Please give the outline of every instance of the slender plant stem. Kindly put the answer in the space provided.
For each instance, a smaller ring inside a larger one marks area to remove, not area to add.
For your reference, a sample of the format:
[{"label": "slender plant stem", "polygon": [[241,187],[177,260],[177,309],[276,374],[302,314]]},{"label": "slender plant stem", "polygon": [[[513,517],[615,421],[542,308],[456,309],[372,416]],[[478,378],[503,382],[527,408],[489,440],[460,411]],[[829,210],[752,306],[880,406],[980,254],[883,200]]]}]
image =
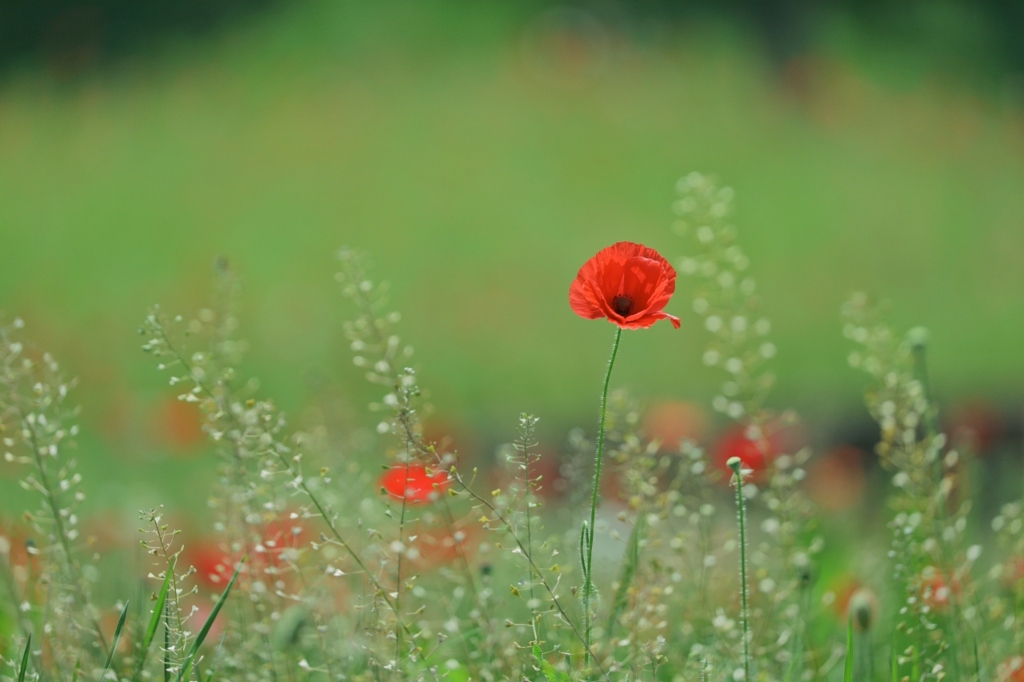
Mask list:
[{"label": "slender plant stem", "polygon": [[[909,332],[915,372],[920,383],[926,405],[924,434],[929,448],[940,432],[937,409],[933,397],[927,367],[927,353],[928,333],[922,328],[915,328]],[[953,672],[962,677],[964,664],[963,657],[970,648],[963,639],[963,630],[956,627],[952,641],[954,649],[951,657],[955,665]],[[937,496],[938,502],[934,503],[935,515],[935,537],[941,537],[949,522],[948,496]],[[951,553],[950,543],[939,542],[939,553],[944,566],[943,570],[951,581],[956,579],[954,574],[955,560]],[[963,597],[950,590],[950,606],[955,622],[962,622],[964,605]],[[937,457],[935,464],[935,476],[941,485],[944,474],[943,457]]]},{"label": "slender plant stem", "polygon": [[610,357],[603,385],[600,409],[600,416],[595,458],[595,465],[589,524],[585,535],[586,547],[586,561],[583,567],[584,578],[583,593],[584,617],[585,625],[584,629],[586,644],[586,656],[588,665],[591,648],[591,634],[592,627],[591,598],[593,590],[592,569],[592,564],[596,514],[598,502],[600,477],[602,468],[606,417],[607,413],[607,399],[611,375],[621,338],[622,328],[617,326]]},{"label": "slender plant stem", "polygon": [[750,662],[750,635],[748,597],[746,522],[745,513],[745,499],[743,495],[743,484],[742,461],[737,456],[728,460],[727,464],[735,473],[740,549],[740,576],[742,623],[743,635],[742,639],[743,661],[745,680],[751,681]]},{"label": "slender plant stem", "polygon": [[[401,595],[403,587],[402,580],[402,563],[405,550],[404,546],[405,538],[404,530],[408,500],[407,495],[409,488],[409,464],[405,463],[405,479],[403,487],[401,510],[399,525],[398,550],[396,564],[396,579],[395,606],[396,616],[401,620]],[[402,638],[402,628],[395,627],[395,672],[399,673],[400,665]]]}]

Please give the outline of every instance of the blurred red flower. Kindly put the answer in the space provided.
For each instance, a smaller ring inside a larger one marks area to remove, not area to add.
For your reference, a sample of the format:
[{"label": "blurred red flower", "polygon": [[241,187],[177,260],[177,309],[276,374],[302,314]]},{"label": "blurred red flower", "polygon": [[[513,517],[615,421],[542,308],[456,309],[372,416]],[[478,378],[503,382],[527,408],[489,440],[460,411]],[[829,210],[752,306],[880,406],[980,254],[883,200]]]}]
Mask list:
[{"label": "blurred red flower", "polygon": [[1015,656],[1001,663],[997,671],[997,678],[999,682],[1024,682],[1024,657],[1019,656]]},{"label": "blurred red flower", "polygon": [[0,517],[0,561],[4,561],[12,569],[24,570],[29,565],[33,554],[29,547],[36,547],[27,529],[23,524],[5,521],[7,520]]},{"label": "blurred red flower", "polygon": [[972,399],[954,407],[950,410],[946,419],[946,431],[955,447],[968,449],[971,453],[982,456],[988,454],[999,442],[1004,437],[1005,431],[1004,419],[997,406],[980,399]]},{"label": "blurred red flower", "polygon": [[675,291],[676,272],[666,259],[653,249],[631,242],[619,242],[600,251],[583,265],[570,287],[569,295],[570,305],[576,314],[586,319],[604,318],[624,329],[648,328],[661,319],[667,319],[678,329],[681,320],[662,311]]},{"label": "blurred red flower", "polygon": [[666,400],[655,404],[644,414],[643,427],[649,437],[660,441],[660,450],[664,452],[677,452],[683,440],[699,441],[706,430],[707,418],[701,407],[695,403],[686,401]]},{"label": "blurred red flower", "polygon": [[867,484],[865,466],[868,455],[861,450],[852,446],[839,446],[826,454],[813,460],[807,469],[807,489],[813,501],[821,508],[830,511],[841,511],[854,506],[863,499]]},{"label": "blurred red flower", "polygon": [[1004,562],[1002,576],[1003,587],[1008,590],[1017,590],[1024,578],[1024,556],[1016,556],[1008,559]]},{"label": "blurred red flower", "polygon": [[177,452],[195,452],[206,443],[206,436],[203,430],[203,416],[196,405],[179,400],[175,397],[167,397],[155,410],[153,415],[152,430],[155,440]]},{"label": "blurred red flower", "polygon": [[393,467],[384,472],[380,479],[380,486],[392,496],[413,503],[424,503],[432,501],[441,493],[447,489],[449,482],[448,474],[443,471],[431,473],[425,466],[417,464],[407,464]]},{"label": "blurred red flower", "polygon": [[921,596],[923,603],[933,610],[942,612],[949,608],[953,597],[960,595],[963,588],[957,579],[949,580],[942,571],[934,567],[927,567],[922,571],[920,584]]},{"label": "blurred red flower", "polygon": [[[266,523],[260,534],[260,540],[251,547],[248,563],[243,567],[243,571],[254,571],[258,574],[273,571],[274,576],[282,576],[288,562],[282,559],[282,554],[301,547],[304,535],[308,535],[309,531],[302,520],[287,518],[280,518]],[[239,563],[241,556],[232,556],[223,543],[212,538],[185,545],[184,559],[195,568],[197,581],[214,590],[222,588],[230,579]]]},{"label": "blurred red flower", "polygon": [[741,461],[743,469],[753,471],[751,477],[756,479],[765,472],[778,451],[778,446],[769,435],[754,440],[748,436],[747,427],[737,426],[725,432],[718,442],[715,451],[713,460],[716,467],[729,476],[732,472],[727,463],[732,457],[738,457]]},{"label": "blurred red flower", "polygon": [[214,540],[208,540],[193,544],[185,545],[184,559],[196,569],[196,580],[209,588],[216,589],[223,586],[230,578],[234,569],[230,555],[223,549],[220,543]]}]

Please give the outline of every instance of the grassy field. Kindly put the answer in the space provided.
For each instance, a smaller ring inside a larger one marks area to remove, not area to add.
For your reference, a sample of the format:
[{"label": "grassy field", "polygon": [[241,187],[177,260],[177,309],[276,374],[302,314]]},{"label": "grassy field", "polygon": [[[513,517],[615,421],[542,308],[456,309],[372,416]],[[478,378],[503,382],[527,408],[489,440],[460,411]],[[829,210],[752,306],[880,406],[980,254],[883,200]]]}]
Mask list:
[{"label": "grassy field", "polygon": [[[250,368],[284,407],[300,416],[341,404],[355,422],[373,395],[349,361],[340,327],[349,312],[333,281],[335,249],[344,244],[369,251],[388,281],[438,416],[484,434],[480,443],[511,436],[515,416],[525,409],[543,416],[544,437],[557,445],[569,424],[591,424],[612,327],[575,318],[567,304],[567,286],[584,259],[616,239],[642,241],[676,260],[685,244],[669,231],[675,179],[693,169],[715,173],[739,192],[738,219],[779,348],[777,403],[823,412],[857,408],[862,379],[847,368],[837,309],[850,290],[865,289],[891,299],[900,321],[928,325],[934,340],[932,376],[941,398],[980,393],[1012,399],[1024,374],[1024,117],[1018,107],[984,100],[932,78],[892,79],[877,54],[866,71],[851,50],[810,55],[776,74],[735,34],[714,28],[636,36],[607,25],[581,32],[531,10],[428,2],[349,6],[316,1],[263,17],[214,41],[161,48],[156,54],[66,83],[33,68],[16,73],[0,93],[0,311],[27,319],[30,334],[81,378],[84,466],[106,500],[134,509],[167,497],[194,504],[207,494],[191,480],[209,465],[194,460],[184,468],[150,424],[172,394],[138,348],[137,326],[152,303],[187,313],[208,303],[215,256],[226,255],[243,280],[242,329],[252,345]],[[666,325],[625,337],[615,380],[645,396],[708,400],[718,379],[698,362],[703,342],[683,281],[669,310],[685,321],[678,333]]]}]

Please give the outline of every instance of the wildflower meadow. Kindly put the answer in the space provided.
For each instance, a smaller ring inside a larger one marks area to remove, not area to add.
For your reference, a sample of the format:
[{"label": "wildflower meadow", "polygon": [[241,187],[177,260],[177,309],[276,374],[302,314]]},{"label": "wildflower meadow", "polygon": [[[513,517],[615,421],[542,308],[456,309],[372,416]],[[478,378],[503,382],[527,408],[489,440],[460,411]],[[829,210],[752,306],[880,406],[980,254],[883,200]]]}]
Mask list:
[{"label": "wildflower meadow", "polygon": [[[927,377],[928,331],[918,327],[900,332],[886,317],[884,306],[856,293],[843,306],[840,332],[849,342],[849,365],[863,373],[867,412],[878,424],[877,452],[890,483],[875,536],[889,535],[845,592],[821,588],[821,557],[833,541],[804,485],[817,455],[790,436],[800,417],[772,404],[772,325],[759,311],[755,256],[746,252],[732,214],[734,190],[693,172],[678,181],[671,255],[625,240],[602,249],[567,276],[566,315],[577,315],[613,338],[608,366],[594,368],[595,423],[569,435],[570,457],[556,459],[537,448],[538,415],[508,415],[509,443],[492,471],[466,464],[460,450],[423,429],[423,395],[412,348],[416,330],[404,329],[367,254],[341,249],[335,286],[349,313],[345,329],[352,361],[379,394],[367,413],[376,433],[360,445],[378,454],[370,459],[337,457],[337,445],[323,428],[295,429],[255,379],[246,375],[235,300],[240,284],[229,264],[220,261],[210,307],[184,313],[156,307],[141,317],[140,346],[183,403],[196,406],[218,461],[217,479],[207,482],[209,529],[196,539],[175,526],[161,507],[139,511],[135,580],[123,566],[102,567],[96,538],[83,534],[79,507],[95,484],[78,473],[75,383],[17,317],[2,329],[2,419],[5,456],[35,499],[16,535],[3,536],[4,679],[345,680],[1016,680],[1024,676],[1024,629],[1016,620],[1024,589],[1020,555],[1024,532],[1020,501],[1007,501],[993,518],[972,520],[972,502],[985,492],[970,479],[973,453],[944,434]],[[736,428],[716,446],[686,437],[663,437],[644,425],[644,396],[617,389],[616,359],[663,321],[670,330],[687,325],[704,329],[702,362],[720,372],[721,386],[707,401]],[[112,571],[118,597],[96,596]],[[975,528],[990,526],[981,545]]]},{"label": "wildflower meadow", "polygon": [[51,1],[0,3],[0,682],[1024,682],[1024,51],[1024,15],[1014,2],[762,2],[555,0],[486,3],[457,0]]}]

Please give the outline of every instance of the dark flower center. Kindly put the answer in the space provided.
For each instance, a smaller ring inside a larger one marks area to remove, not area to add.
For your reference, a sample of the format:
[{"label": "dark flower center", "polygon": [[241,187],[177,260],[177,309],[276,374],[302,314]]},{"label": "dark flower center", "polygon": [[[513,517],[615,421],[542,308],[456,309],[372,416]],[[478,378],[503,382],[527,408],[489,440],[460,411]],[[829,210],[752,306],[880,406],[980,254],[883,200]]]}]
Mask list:
[{"label": "dark flower center", "polygon": [[617,313],[622,316],[628,316],[632,311],[634,304],[634,300],[631,296],[625,295],[619,295],[613,299],[612,306]]}]

